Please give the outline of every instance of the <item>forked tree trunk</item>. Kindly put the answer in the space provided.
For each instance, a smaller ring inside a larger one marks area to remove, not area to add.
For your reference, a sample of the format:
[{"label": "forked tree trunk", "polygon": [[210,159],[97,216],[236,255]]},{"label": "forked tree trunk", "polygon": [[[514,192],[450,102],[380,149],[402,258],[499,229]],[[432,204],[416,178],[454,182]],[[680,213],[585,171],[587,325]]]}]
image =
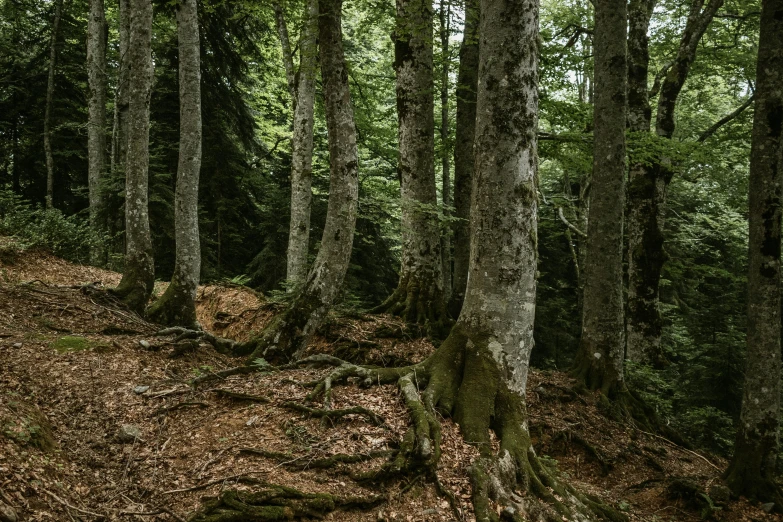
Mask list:
[{"label": "forked tree trunk", "polygon": [[451,298],[449,302],[449,311],[453,317],[458,317],[463,303],[468,276],[468,269],[470,257],[470,211],[474,162],[474,145],[479,52],[478,28],[479,22],[479,0],[465,0],[465,22],[463,30],[463,39],[460,49],[460,56],[456,95],[456,120],[454,158],[454,203],[456,220],[453,227],[454,237],[453,286]]},{"label": "forked tree trunk", "polygon": [[131,310],[142,313],[150,297],[154,283],[154,265],[149,223],[148,202],[149,137],[150,116],[149,111],[153,72],[151,52],[152,21],[153,13],[151,0],[131,0],[129,53],[129,66],[132,72],[129,82],[129,121],[125,192],[125,223],[126,251],[123,277],[114,293],[120,297]]},{"label": "forked tree trunk", "polygon": [[775,481],[779,442],[781,375],[781,298],[780,294],[781,260],[781,219],[783,159],[783,0],[763,0],[762,7],[756,82],[756,95],[750,166],[749,205],[749,249],[747,359],[742,407],[733,457],[726,473],[726,481],[735,494],[767,502],[774,502],[777,511],[783,510],[783,496]]},{"label": "forked tree trunk", "polygon": [[197,289],[200,278],[201,259],[198,216],[198,195],[202,150],[200,50],[197,0],[180,0],[177,11],[177,22],[179,57],[180,138],[177,182],[175,197],[175,233],[176,247],[174,271],[171,282],[163,295],[149,309],[148,318],[161,324],[194,327],[197,323],[195,302]]},{"label": "forked tree trunk", "polygon": [[[106,143],[106,65],[107,33],[104,0],[90,0],[90,13],[88,22],[87,65],[89,94],[88,103],[89,118],[88,125],[88,184],[90,223],[94,230],[102,232],[105,227],[99,221],[103,208],[103,199],[101,191],[101,181],[105,173]],[[103,251],[92,251],[91,256],[94,263],[100,262],[103,257]]]},{"label": "forked tree trunk", "polygon": [[627,66],[626,35],[627,13],[626,0],[595,0],[595,67],[594,140],[592,186],[588,220],[587,252],[584,269],[583,319],[580,345],[574,368],[574,375],[591,389],[600,389],[605,395],[612,395],[623,386],[624,341],[623,265],[623,223],[626,165],[625,139],[627,95]]},{"label": "forked tree trunk", "polygon": [[[450,218],[450,208],[452,203],[451,186],[451,174],[449,136],[450,132],[449,113],[449,44],[451,9],[449,0],[442,0],[439,8],[440,28],[441,54],[442,63],[440,92],[441,104],[441,130],[440,134],[442,151],[441,165],[442,175],[442,200],[445,218]],[[444,296],[445,303],[449,302],[452,291],[452,240],[450,230],[446,226],[441,231],[442,265]]]},{"label": "forked tree trunk", "polygon": [[51,117],[54,91],[54,82],[57,54],[57,42],[63,6],[63,0],[55,0],[55,9],[51,35],[49,67],[48,68],[48,78],[44,119],[44,133],[43,137],[46,166],[47,171],[45,204],[47,209],[53,209],[54,175],[54,163],[51,142]]},{"label": "forked tree trunk", "polygon": [[[291,196],[291,214],[287,260],[287,280],[295,285],[301,285],[307,278],[311,207],[312,201],[312,170],[314,107],[317,65],[318,0],[307,0],[303,23],[303,30],[300,41],[300,63],[298,77],[298,82],[292,92],[292,98],[294,102],[294,114],[292,144]],[[281,30],[281,41],[284,34]]]},{"label": "forked tree trunk", "polygon": [[118,82],[115,94],[114,119],[112,136],[110,168],[112,172],[119,168],[124,169],[127,157],[129,118],[128,119],[130,87],[130,65],[128,52],[130,39],[130,0],[119,0],[118,5],[119,60]]},{"label": "forked tree trunk", "polygon": [[437,200],[434,167],[433,25],[432,0],[397,0],[396,24],[394,38],[399,150],[398,167],[401,181],[402,229],[402,259],[399,284],[396,290],[376,311],[398,315],[408,322],[425,326],[436,336],[442,329],[446,318],[443,286],[441,246],[438,221],[435,215]]},{"label": "forked tree trunk", "polygon": [[293,359],[300,356],[310,337],[323,321],[339,292],[349,265],[357,215],[358,195],[358,158],[355,125],[342,43],[341,14],[342,0],[320,0],[318,21],[321,71],[324,88],[324,97],[330,157],[330,188],[326,221],[319,252],[305,283],[289,308],[275,319],[258,338],[238,347],[239,354],[253,352],[251,360],[258,357],[273,359]]},{"label": "forked tree trunk", "polygon": [[[628,260],[627,357],[631,361],[660,366],[666,364],[661,345],[662,322],[659,306],[659,293],[662,268],[666,258],[664,249],[663,227],[666,193],[674,172],[670,157],[663,155],[643,164],[632,160],[628,192],[628,212],[627,216]],[[667,74],[660,91],[656,121],[656,135],[664,139],[671,139],[675,129],[675,111],[677,100],[695,59],[699,42],[724,0],[712,0],[705,6],[705,0],[693,0],[677,55]],[[640,39],[638,25],[647,14],[636,11],[653,8],[643,2],[633,3],[632,35],[636,35],[631,43],[632,67],[646,67],[644,49],[639,47]],[[638,97],[641,80],[641,70],[631,70],[632,75],[639,80],[632,81],[630,125],[643,129],[647,109]]]}]

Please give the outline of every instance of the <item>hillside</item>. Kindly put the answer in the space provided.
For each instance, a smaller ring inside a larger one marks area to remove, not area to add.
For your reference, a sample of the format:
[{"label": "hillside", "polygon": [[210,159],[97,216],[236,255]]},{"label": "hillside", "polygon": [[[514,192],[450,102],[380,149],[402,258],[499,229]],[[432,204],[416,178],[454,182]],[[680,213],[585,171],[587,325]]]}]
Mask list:
[{"label": "hillside", "polygon": [[[325,519],[346,521],[391,520],[407,521],[472,520],[467,469],[475,453],[452,422],[443,418],[443,453],[438,472],[440,487],[424,477],[405,477],[382,482],[356,481],[357,474],[379,469],[407,428],[410,418],[395,386],[360,387],[356,382],[333,388],[332,410],[361,407],[337,418],[316,417],[321,405],[307,403],[308,383],[328,371],[317,367],[222,377],[217,372],[239,364],[207,345],[154,336],[158,328],[123,309],[103,289],[119,282],[117,273],[67,263],[42,252],[18,252],[9,240],[0,241],[0,508],[0,521],[13,520],[9,505],[21,520],[189,520],[207,500],[228,489],[277,491],[270,483],[310,494],[330,493],[337,506],[317,504]],[[782,520],[744,501],[729,501],[718,484],[725,460],[682,448],[656,435],[610,420],[602,411],[595,396],[577,392],[565,373],[532,371],[528,388],[528,404],[535,449],[579,488],[601,498],[636,521],[673,520]],[[406,336],[404,326],[382,315],[357,318],[335,317],[323,328],[309,350],[382,366],[423,359],[433,348],[427,341]],[[218,335],[240,339],[265,325],[277,307],[249,289],[233,286],[205,286],[199,290],[198,312],[201,325]]]}]

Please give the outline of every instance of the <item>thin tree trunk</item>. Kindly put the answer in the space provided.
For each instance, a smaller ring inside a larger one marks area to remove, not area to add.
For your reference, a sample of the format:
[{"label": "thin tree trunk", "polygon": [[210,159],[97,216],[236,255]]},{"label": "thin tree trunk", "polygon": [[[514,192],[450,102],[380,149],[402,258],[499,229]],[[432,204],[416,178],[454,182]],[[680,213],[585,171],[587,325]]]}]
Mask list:
[{"label": "thin tree trunk", "polygon": [[131,310],[142,314],[152,292],[154,281],[154,265],[148,213],[148,193],[150,102],[153,74],[151,50],[152,23],[153,13],[151,0],[130,0],[130,35],[128,53],[131,73],[129,81],[129,112],[128,147],[126,164],[125,203],[125,230],[126,246],[125,265],[121,282],[114,291]]},{"label": "thin tree trunk", "polygon": [[[103,207],[103,199],[101,191],[101,182],[105,169],[106,145],[106,65],[107,33],[104,0],[90,0],[90,14],[88,24],[87,61],[89,91],[88,108],[89,112],[88,133],[88,184],[90,221],[92,228],[99,232],[103,231],[104,227],[99,221]],[[93,262],[100,262],[103,256],[103,251],[97,250],[91,253]]]},{"label": "thin tree trunk", "polygon": [[[279,2],[275,2],[273,5],[279,39],[281,43],[281,48],[284,66],[289,93],[295,105],[297,100],[296,92],[297,88],[295,65],[294,67],[293,54],[291,48],[289,35],[283,9]],[[309,3],[305,11],[305,17],[309,16],[311,7]],[[310,25],[305,23],[305,31],[311,30]],[[315,8],[317,14],[317,5]]]},{"label": "thin tree trunk", "polygon": [[128,135],[129,120],[128,116],[130,87],[130,63],[128,54],[130,39],[130,0],[119,0],[118,4],[119,62],[118,81],[115,96],[111,154],[111,172],[115,172],[119,167],[124,170],[127,157]]},{"label": "thin tree trunk", "polygon": [[251,361],[256,357],[294,359],[300,356],[311,336],[322,323],[339,292],[350,262],[358,205],[358,157],[355,125],[342,42],[341,16],[342,0],[320,0],[318,21],[321,71],[324,89],[324,98],[330,157],[330,188],[326,221],[318,255],[303,287],[289,308],[274,320],[258,338],[238,347],[238,353],[252,353]]},{"label": "thin tree trunk", "polygon": [[148,315],[150,319],[163,324],[190,327],[197,325],[195,301],[200,276],[201,258],[198,217],[198,192],[202,150],[200,47],[197,0],[180,0],[177,11],[177,28],[179,51],[180,139],[177,183],[175,197],[175,229],[176,251],[174,271],[171,282],[163,296],[151,306]]},{"label": "thin tree trunk", "polygon": [[50,48],[50,58],[49,62],[44,121],[44,132],[43,139],[47,172],[46,189],[46,209],[53,209],[54,175],[54,163],[51,142],[51,118],[54,90],[54,82],[57,54],[57,43],[63,6],[63,0],[55,0],[55,10],[52,28]]},{"label": "thin tree trunk", "polygon": [[[659,306],[659,292],[661,273],[666,257],[663,245],[663,226],[666,192],[674,172],[670,158],[663,155],[644,164],[632,160],[628,193],[628,266],[627,357],[632,361],[661,366],[666,363],[661,345],[662,321]],[[705,8],[705,0],[693,0],[676,58],[667,73],[660,91],[656,122],[656,135],[670,140],[675,130],[675,111],[677,100],[695,59],[699,42],[724,0],[710,0]],[[641,70],[632,72],[634,79],[630,96],[632,100],[631,119],[632,130],[643,130],[647,109],[643,100],[636,99],[641,85]],[[632,67],[644,67],[644,49],[638,47],[639,36],[637,26],[646,14],[640,13],[631,28],[637,35],[632,43]],[[633,13],[646,6],[639,4]]]},{"label": "thin tree trunk", "polygon": [[756,96],[750,165],[749,206],[749,248],[747,358],[742,407],[733,457],[726,473],[726,481],[735,494],[766,502],[774,502],[776,511],[783,511],[783,496],[775,481],[779,446],[781,376],[781,220],[783,157],[783,0],[763,0],[762,7],[756,82]]},{"label": "thin tree trunk", "polygon": [[[441,135],[442,156],[441,160],[442,178],[442,201],[444,209],[444,216],[448,219],[451,214],[450,209],[452,202],[451,190],[450,155],[449,136],[450,132],[449,113],[449,47],[451,6],[448,0],[442,0],[439,11],[440,25],[441,55],[442,61],[440,95],[441,101]],[[447,227],[442,229],[441,239],[444,299],[448,304],[452,291],[452,250],[451,231]]]},{"label": "thin tree trunk", "polygon": [[478,30],[479,20],[479,0],[465,0],[465,24],[463,30],[463,39],[460,49],[460,56],[456,95],[456,120],[454,158],[454,203],[456,220],[453,227],[454,244],[453,290],[449,304],[449,311],[453,317],[457,317],[462,307],[467,283],[470,254],[470,211],[474,162],[474,146],[479,50]]},{"label": "thin tree trunk", "polygon": [[581,342],[574,368],[575,375],[591,389],[600,389],[605,395],[612,395],[623,387],[624,333],[623,290],[623,223],[626,165],[625,138],[627,95],[627,57],[626,38],[627,8],[626,0],[595,0],[595,68],[594,151],[591,200],[588,219],[587,256],[584,268],[585,280]]},{"label": "thin tree trunk", "polygon": [[437,205],[437,198],[434,167],[433,28],[433,12],[431,0],[397,0],[395,38],[395,59],[397,110],[398,115],[399,161],[398,166],[401,182],[402,220],[402,261],[398,288],[376,311],[399,315],[407,322],[426,326],[435,336],[442,332],[446,318],[443,284],[441,246],[438,221],[433,215]]},{"label": "thin tree trunk", "polygon": [[[292,142],[291,199],[291,214],[287,261],[287,280],[295,285],[301,285],[307,278],[311,207],[312,201],[312,170],[314,107],[317,65],[318,0],[308,0],[304,16],[303,32],[300,41],[300,64],[297,84],[292,88],[291,92],[294,103],[294,116]],[[281,43],[288,38],[284,20],[280,11],[279,21]],[[291,46],[286,41],[282,45],[284,51]],[[290,53],[285,63],[291,62]],[[286,65],[287,72],[290,65]]]}]

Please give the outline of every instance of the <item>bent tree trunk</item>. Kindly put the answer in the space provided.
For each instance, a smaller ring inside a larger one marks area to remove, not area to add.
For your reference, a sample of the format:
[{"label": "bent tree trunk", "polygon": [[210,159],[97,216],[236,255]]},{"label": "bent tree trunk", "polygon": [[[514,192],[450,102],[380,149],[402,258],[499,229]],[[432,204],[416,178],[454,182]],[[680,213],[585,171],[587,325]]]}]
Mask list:
[{"label": "bent tree trunk", "polygon": [[129,121],[125,192],[125,220],[126,246],[125,265],[122,279],[114,292],[132,310],[142,314],[152,292],[154,281],[154,267],[148,210],[149,127],[150,121],[149,111],[153,72],[151,52],[151,42],[153,10],[151,0],[131,0],[129,55],[129,66],[132,71],[129,81]]},{"label": "bent tree trunk", "polygon": [[463,303],[468,276],[468,269],[470,257],[470,211],[474,162],[474,145],[479,52],[478,28],[479,20],[479,7],[478,0],[465,0],[465,17],[456,90],[456,119],[454,161],[454,203],[456,220],[453,227],[454,237],[454,253],[453,286],[449,307],[450,314],[454,317],[458,317]]},{"label": "bent tree trunk", "polygon": [[[88,128],[88,182],[90,223],[94,230],[102,232],[104,228],[103,224],[99,223],[103,205],[103,199],[101,191],[101,180],[105,173],[106,139],[106,52],[107,44],[106,37],[107,33],[106,29],[105,8],[103,0],[91,0],[88,24],[87,63],[89,93],[88,106],[89,115]],[[90,254],[94,263],[100,262],[104,252],[94,251]]]},{"label": "bent tree trunk", "polygon": [[54,173],[54,163],[51,142],[51,118],[54,89],[54,82],[57,54],[57,42],[63,6],[63,0],[55,0],[55,9],[51,35],[50,52],[44,121],[44,136],[43,134],[45,158],[47,171],[46,190],[46,195],[45,200],[47,209],[53,209]]},{"label": "bent tree trunk", "polygon": [[330,158],[330,188],[326,221],[319,252],[305,283],[289,308],[275,319],[259,337],[237,347],[238,354],[252,353],[251,362],[258,357],[270,359],[294,359],[300,356],[310,337],[323,321],[340,289],[349,265],[357,215],[358,195],[358,157],[355,126],[342,43],[341,14],[342,0],[320,0],[318,21],[320,54]]},{"label": "bent tree trunk", "polygon": [[395,38],[395,59],[397,110],[398,116],[399,162],[398,167],[401,179],[402,229],[402,260],[399,284],[396,290],[376,311],[399,315],[406,321],[424,326],[437,336],[443,329],[446,319],[442,270],[442,255],[438,221],[436,217],[437,201],[434,166],[433,28],[432,22],[433,12],[431,0],[397,0]]},{"label": "bent tree trunk", "polygon": [[303,32],[300,41],[300,62],[298,83],[292,93],[294,104],[294,114],[292,146],[291,195],[291,214],[287,261],[287,280],[300,286],[307,278],[312,192],[312,165],[313,143],[314,106],[317,64],[318,0],[308,0],[304,16]]},{"label": "bent tree trunk", "polygon": [[175,199],[175,236],[176,246],[174,271],[171,282],[164,294],[149,309],[148,318],[161,324],[191,327],[197,325],[195,301],[200,275],[201,257],[198,218],[198,193],[202,146],[200,50],[197,5],[197,0],[180,0],[177,11],[179,58],[180,131],[178,171]]},{"label": "bent tree trunk", "polygon": [[574,375],[591,389],[600,389],[606,396],[612,396],[623,387],[624,338],[623,284],[623,220],[625,189],[625,145],[627,70],[626,61],[626,0],[595,0],[595,58],[594,151],[591,198],[588,220],[587,254],[584,269],[583,319],[580,345],[573,371]]},{"label": "bent tree trunk", "polygon": [[757,72],[756,97],[750,166],[749,207],[749,248],[747,358],[742,408],[733,457],[726,473],[726,481],[735,494],[775,504],[777,511],[783,510],[783,496],[775,481],[778,451],[780,415],[781,325],[780,266],[781,258],[781,174],[783,170],[783,0],[763,0],[762,7]]}]

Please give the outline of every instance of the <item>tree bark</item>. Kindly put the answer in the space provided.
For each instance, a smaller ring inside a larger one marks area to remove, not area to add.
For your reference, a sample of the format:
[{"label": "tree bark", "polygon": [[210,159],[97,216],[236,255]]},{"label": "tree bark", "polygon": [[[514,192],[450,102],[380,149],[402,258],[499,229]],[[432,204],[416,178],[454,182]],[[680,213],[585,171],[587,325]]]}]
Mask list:
[{"label": "tree bark", "polygon": [[125,264],[122,280],[114,291],[132,311],[143,313],[152,291],[154,283],[154,265],[148,213],[148,192],[150,101],[153,76],[153,65],[151,53],[152,20],[153,13],[151,0],[130,0],[130,35],[128,53],[131,73],[129,81],[129,112],[128,147],[126,164],[125,203],[125,227],[126,247]]},{"label": "tree bark", "polygon": [[290,307],[273,321],[258,338],[240,346],[237,352],[252,353],[251,361],[258,357],[270,359],[294,359],[300,356],[312,335],[325,318],[340,289],[349,265],[356,222],[358,201],[358,157],[354,119],[342,42],[341,16],[342,0],[320,0],[318,6],[320,14],[318,18],[320,56],[330,157],[330,188],[326,221],[319,252],[305,283]]},{"label": "tree bark", "polygon": [[781,265],[781,175],[783,171],[783,0],[763,0],[762,7],[756,83],[756,95],[750,166],[749,205],[749,251],[747,357],[742,407],[733,457],[726,473],[727,483],[735,494],[767,502],[774,502],[777,511],[783,510],[783,496],[775,481],[779,441],[781,376]]},{"label": "tree bark", "polygon": [[435,335],[441,333],[446,317],[443,283],[441,246],[438,221],[435,216],[437,201],[434,167],[433,25],[433,12],[431,0],[397,0],[396,25],[394,35],[397,109],[399,125],[399,170],[401,182],[402,217],[402,261],[398,288],[376,311],[399,315],[407,322],[422,325]]},{"label": "tree bark", "polygon": [[124,170],[127,156],[129,121],[128,115],[130,88],[130,65],[128,52],[130,41],[130,0],[118,0],[119,62],[118,81],[115,95],[114,118],[112,137],[111,156],[111,172],[115,172],[119,167]]},{"label": "tree bark", "polygon": [[623,289],[623,223],[626,165],[625,137],[627,97],[627,54],[626,39],[627,7],[626,0],[595,0],[595,58],[594,151],[591,200],[588,219],[587,254],[584,270],[583,320],[580,346],[573,373],[591,389],[598,389],[608,396],[623,388],[624,334]]},{"label": "tree bark", "polygon": [[[645,164],[632,160],[628,193],[627,235],[628,239],[628,301],[626,331],[628,360],[661,367],[666,364],[661,345],[662,322],[659,306],[659,292],[661,272],[666,256],[663,245],[663,226],[666,192],[674,172],[670,158],[663,155]],[[658,138],[671,139],[675,129],[675,111],[677,100],[696,56],[698,45],[718,10],[723,4],[723,0],[712,0],[704,7],[705,0],[693,0],[676,58],[667,73],[660,90],[656,121],[656,134]],[[647,110],[644,99],[639,99],[642,70],[647,67],[646,43],[641,41],[638,26],[646,16],[644,10],[653,8],[640,1],[632,12],[632,35],[636,35],[631,44],[631,106],[629,123],[632,131],[645,132]]]},{"label": "tree bark", "polygon": [[[450,208],[452,203],[451,188],[451,174],[449,137],[450,133],[449,112],[449,46],[451,7],[449,0],[442,0],[439,8],[441,55],[442,60],[440,94],[441,102],[441,129],[440,133],[442,152],[441,162],[442,178],[442,199],[444,216],[448,219],[451,214]],[[445,302],[448,303],[452,293],[452,249],[451,232],[448,227],[442,227],[441,243],[442,253],[442,266],[444,297]]]},{"label": "tree bark", "polygon": [[45,204],[47,209],[54,208],[53,203],[54,181],[54,163],[51,142],[51,118],[54,90],[54,80],[57,56],[57,41],[59,33],[59,27],[62,15],[63,4],[63,0],[55,0],[55,9],[51,35],[50,52],[44,121],[44,132],[43,139],[47,172]]},{"label": "tree bark", "polygon": [[[89,117],[88,126],[88,184],[90,223],[94,230],[101,232],[105,228],[99,221],[103,208],[103,199],[101,191],[101,181],[105,173],[106,141],[106,63],[107,33],[104,0],[90,0],[90,13],[88,23],[87,58],[88,82],[89,89],[88,106]],[[100,262],[104,252],[96,250],[91,253],[93,262]]]},{"label": "tree bark", "polygon": [[479,52],[478,28],[479,20],[479,0],[465,0],[465,24],[463,30],[463,39],[460,49],[460,56],[456,95],[456,120],[454,158],[454,203],[456,220],[453,227],[454,238],[453,285],[451,298],[449,302],[449,311],[453,317],[458,317],[463,303],[468,276],[468,269],[470,257],[470,211],[474,162],[474,145]]},{"label": "tree bark", "polygon": [[198,193],[202,151],[200,48],[197,0],[180,0],[177,11],[177,22],[179,58],[180,135],[178,171],[175,199],[175,233],[176,247],[174,272],[170,284],[161,298],[151,306],[147,316],[152,320],[163,324],[190,327],[197,325],[195,300],[200,277],[201,259],[198,214]]},{"label": "tree bark", "polygon": [[[312,165],[313,143],[314,106],[317,64],[318,0],[308,0],[304,16],[303,30],[300,41],[300,62],[298,82],[292,90],[292,99],[294,103],[294,116],[292,142],[291,201],[291,214],[287,261],[287,280],[295,285],[301,285],[307,278],[311,207],[312,201]],[[280,32],[281,41],[288,37],[281,11],[279,26],[283,28]],[[283,48],[290,47],[289,43],[284,43]]]}]

